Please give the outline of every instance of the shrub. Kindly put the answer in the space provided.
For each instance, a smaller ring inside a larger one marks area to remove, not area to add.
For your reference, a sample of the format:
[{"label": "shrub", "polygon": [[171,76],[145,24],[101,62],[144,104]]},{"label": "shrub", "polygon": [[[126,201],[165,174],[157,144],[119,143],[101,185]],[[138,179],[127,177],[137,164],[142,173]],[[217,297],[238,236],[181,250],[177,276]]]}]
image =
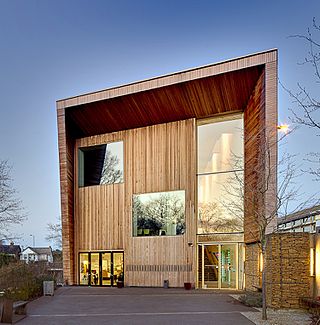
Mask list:
[{"label": "shrub", "polygon": [[5,297],[15,300],[29,300],[37,297],[42,294],[42,287],[43,281],[48,280],[53,280],[52,276],[47,270],[47,266],[41,263],[27,264],[23,262],[19,262],[15,263],[12,263],[0,269],[0,291],[3,291]]},{"label": "shrub", "polygon": [[310,310],[309,308],[310,315],[311,313],[310,318],[311,322],[310,325],[319,325],[320,323],[320,312],[319,308],[311,308]]},{"label": "shrub", "polygon": [[260,292],[249,292],[249,291],[247,292],[239,298],[240,302],[242,302],[244,305],[252,307],[262,307],[262,293]]},{"label": "shrub", "polygon": [[0,253],[0,268],[11,263],[11,262],[15,261],[15,257],[11,255],[4,253]]}]

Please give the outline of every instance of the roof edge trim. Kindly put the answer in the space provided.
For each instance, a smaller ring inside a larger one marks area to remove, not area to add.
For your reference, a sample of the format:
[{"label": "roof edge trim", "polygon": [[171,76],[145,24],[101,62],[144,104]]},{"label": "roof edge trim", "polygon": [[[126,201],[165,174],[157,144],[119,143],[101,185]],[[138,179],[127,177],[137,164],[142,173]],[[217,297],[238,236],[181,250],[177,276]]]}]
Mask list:
[{"label": "roof edge trim", "polygon": [[[103,96],[100,98],[92,98],[108,93],[112,92],[116,92],[122,89],[131,87],[132,88],[139,85],[174,77],[175,76],[185,74],[190,74],[194,72],[216,67],[216,66],[223,65],[233,62],[239,61],[247,59],[254,57],[262,57],[267,54],[274,52],[276,59],[274,60],[262,60],[258,63],[245,66],[237,68],[239,69],[248,68],[254,66],[260,65],[269,62],[277,60],[278,49],[274,48],[268,50],[257,52],[250,54],[229,59],[205,65],[187,69],[154,77],[149,78],[136,81],[129,83],[108,88],[96,91],[85,93],[79,95],[57,100],[56,103],[57,109],[61,109],[69,107],[72,107],[92,102],[118,97],[135,93],[141,91],[149,90],[178,83],[197,79],[210,76],[210,74],[199,77],[192,78],[173,82],[166,84],[159,85],[122,94],[121,93],[107,96]],[[211,76],[221,74],[227,72],[231,72],[238,69],[232,69],[228,71],[222,71],[218,73],[211,74]]]}]

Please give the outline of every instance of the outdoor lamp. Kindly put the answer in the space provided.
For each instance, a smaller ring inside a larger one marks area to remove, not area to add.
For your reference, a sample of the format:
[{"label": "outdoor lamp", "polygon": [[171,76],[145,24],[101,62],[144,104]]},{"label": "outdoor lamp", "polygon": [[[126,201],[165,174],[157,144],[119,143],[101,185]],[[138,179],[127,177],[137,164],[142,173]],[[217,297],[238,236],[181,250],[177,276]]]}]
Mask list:
[{"label": "outdoor lamp", "polygon": [[281,124],[277,126],[277,129],[282,132],[285,133],[287,133],[289,129],[289,126],[286,124]]},{"label": "outdoor lamp", "polygon": [[262,272],[263,270],[263,256],[262,252],[260,252],[259,259],[259,271]]},{"label": "outdoor lamp", "polygon": [[315,276],[315,250],[314,248],[310,248],[310,276]]}]

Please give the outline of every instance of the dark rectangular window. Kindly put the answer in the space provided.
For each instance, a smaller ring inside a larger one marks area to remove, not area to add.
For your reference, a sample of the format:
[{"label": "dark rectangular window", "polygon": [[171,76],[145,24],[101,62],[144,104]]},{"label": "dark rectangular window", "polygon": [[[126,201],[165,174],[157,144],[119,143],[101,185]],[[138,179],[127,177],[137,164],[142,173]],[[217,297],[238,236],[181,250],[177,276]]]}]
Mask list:
[{"label": "dark rectangular window", "polygon": [[79,184],[80,187],[105,184],[123,183],[123,142],[114,142],[96,146],[94,146],[79,148],[78,156]]}]

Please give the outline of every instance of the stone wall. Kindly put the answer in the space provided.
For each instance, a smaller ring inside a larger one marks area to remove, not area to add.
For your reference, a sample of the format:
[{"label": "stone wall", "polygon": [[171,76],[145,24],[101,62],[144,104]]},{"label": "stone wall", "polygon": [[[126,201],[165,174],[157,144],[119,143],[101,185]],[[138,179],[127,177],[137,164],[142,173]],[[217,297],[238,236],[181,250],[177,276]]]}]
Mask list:
[{"label": "stone wall", "polygon": [[[275,308],[299,308],[299,297],[312,297],[312,285],[313,279],[310,275],[310,250],[312,239],[310,233],[277,233],[268,235],[268,239],[266,259],[266,277],[267,299],[267,306]],[[254,290],[256,286],[261,285],[261,275],[259,272],[259,248],[256,243],[255,245],[247,245],[246,250],[246,280],[246,290]]]},{"label": "stone wall", "polygon": [[246,290],[254,291],[258,290],[256,289],[261,286],[261,275],[259,271],[259,254],[260,250],[258,244],[248,244],[250,245],[246,245],[245,252],[245,284]]}]

